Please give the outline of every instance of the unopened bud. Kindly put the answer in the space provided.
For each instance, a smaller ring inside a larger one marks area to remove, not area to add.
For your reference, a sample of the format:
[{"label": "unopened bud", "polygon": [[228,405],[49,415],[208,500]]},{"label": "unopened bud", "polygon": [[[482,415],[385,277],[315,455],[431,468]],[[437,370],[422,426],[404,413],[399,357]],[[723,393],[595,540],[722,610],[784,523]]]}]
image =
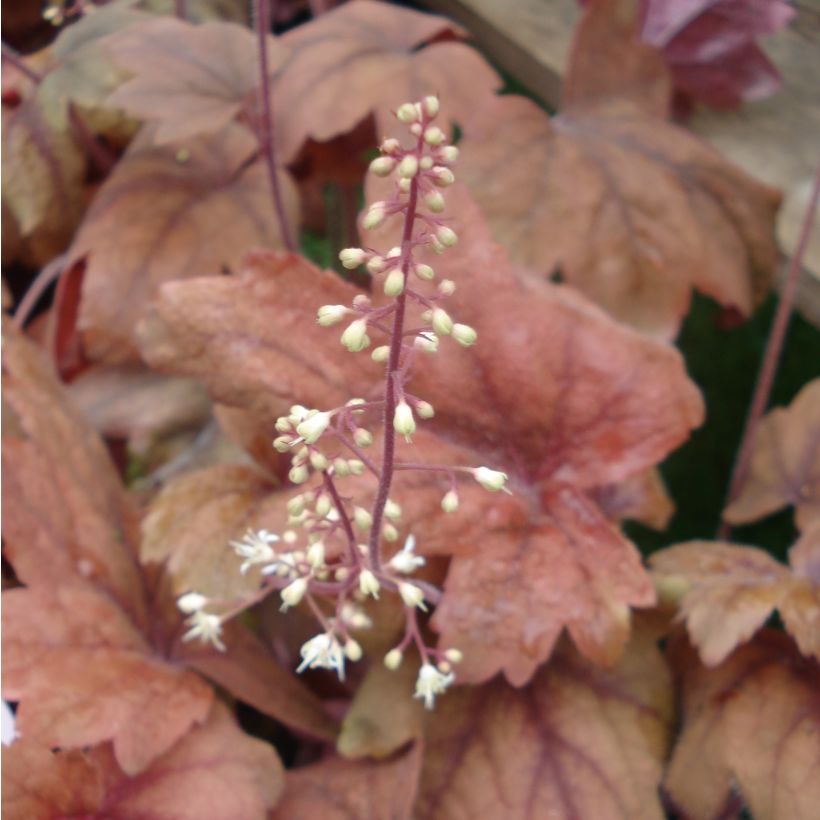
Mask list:
[{"label": "unopened bud", "polygon": [[307,480],[309,475],[307,467],[303,465],[299,465],[291,468],[288,474],[289,480],[294,484],[299,484],[303,483]]},{"label": "unopened bud", "polygon": [[403,193],[409,193],[411,186],[411,179],[402,177],[398,180],[398,184],[399,190]]},{"label": "unopened bud", "polygon": [[357,428],[354,432],[353,437],[356,445],[363,448],[371,445],[373,441],[373,436],[367,429],[361,428]]},{"label": "unopened bud", "polygon": [[457,492],[454,490],[450,490],[443,496],[441,503],[442,510],[447,513],[453,513],[459,508],[459,498]]},{"label": "unopened bud", "polygon": [[455,284],[452,280],[447,279],[440,281],[438,288],[438,292],[440,296],[446,297],[450,296],[455,292],[456,288]]},{"label": "unopened bud", "polygon": [[365,230],[369,230],[373,229],[381,225],[384,221],[386,217],[386,212],[382,203],[376,203],[370,207],[363,220],[362,224]]},{"label": "unopened bud", "polygon": [[317,312],[317,321],[320,326],[326,327],[337,323],[343,319],[350,311],[345,305],[324,305],[319,308]]},{"label": "unopened bud", "polygon": [[435,413],[433,405],[425,401],[420,401],[416,403],[415,410],[418,416],[423,419],[429,419],[434,417]]},{"label": "unopened bud", "polygon": [[353,307],[361,311],[368,309],[371,305],[371,301],[369,296],[365,294],[361,293],[355,296],[352,301]]},{"label": "unopened bud", "polygon": [[400,667],[403,659],[403,653],[398,649],[396,648],[389,651],[384,657],[384,665],[390,670],[394,671]]},{"label": "unopened bud", "polygon": [[422,101],[422,107],[429,118],[435,118],[439,110],[439,99],[433,95],[428,95]]},{"label": "unopened bud", "polygon": [[328,412],[318,412],[303,421],[297,425],[296,430],[297,434],[303,438],[307,444],[311,444],[315,443],[327,429],[332,418],[332,414]]},{"label": "unopened bud", "polygon": [[275,425],[276,430],[281,433],[288,433],[292,431],[292,426],[288,418],[284,416],[277,418]]},{"label": "unopened bud", "polygon": [[442,145],[446,140],[446,136],[442,130],[442,129],[436,126],[429,126],[424,132],[424,140],[428,145],[435,146]]},{"label": "unopened bud", "polygon": [[308,580],[302,577],[295,580],[281,591],[280,595],[283,603],[281,608],[283,611],[300,603],[306,593],[308,585]]},{"label": "unopened bud", "polygon": [[343,266],[347,269],[354,269],[364,263],[367,257],[367,253],[362,248],[347,248],[340,251],[339,256]]},{"label": "unopened bud", "polygon": [[308,548],[306,555],[307,562],[312,568],[316,569],[324,565],[326,553],[324,545],[322,541],[317,541]]},{"label": "unopened bud", "polygon": [[341,477],[346,477],[350,475],[350,468],[346,459],[340,457],[333,459],[333,467],[334,475]]},{"label": "unopened bud", "polygon": [[414,265],[414,272],[420,279],[428,281],[434,279],[435,275],[434,269],[430,266],[422,263]]},{"label": "unopened bud", "polygon": [[419,167],[423,170],[431,170],[434,164],[433,158],[429,155],[425,155],[420,159]]},{"label": "unopened bud", "polygon": [[379,582],[373,572],[368,569],[363,569],[359,576],[359,588],[363,595],[370,595],[377,599],[380,586]]},{"label": "unopened bud", "polygon": [[202,610],[208,604],[208,599],[204,596],[195,592],[190,592],[181,596],[177,601],[177,607],[182,612],[189,615]]},{"label": "unopened bud", "polygon": [[397,118],[402,122],[407,124],[413,122],[417,119],[418,113],[416,107],[413,103],[404,103],[397,109],[396,114]]},{"label": "unopened bud", "polygon": [[365,465],[361,460],[357,459],[348,459],[347,463],[350,474],[357,476],[362,475],[364,471]]},{"label": "unopened bud", "polygon": [[332,506],[332,499],[330,495],[326,493],[321,493],[317,499],[315,506],[315,513],[321,518],[325,518],[331,510]]},{"label": "unopened bud", "polygon": [[386,269],[387,265],[386,261],[380,256],[373,256],[367,263],[366,267],[369,273],[376,275],[383,272]]},{"label": "unopened bud", "polygon": [[445,208],[445,200],[442,194],[438,191],[432,191],[424,197],[424,201],[429,210],[435,213],[441,213]]},{"label": "unopened bud", "polygon": [[443,162],[454,163],[458,160],[459,150],[455,145],[448,145],[441,148],[439,152],[439,156]]},{"label": "unopened bud", "polygon": [[458,236],[452,229],[447,226],[440,226],[436,232],[436,236],[443,246],[448,247],[452,247],[458,243]]},{"label": "unopened bud", "polygon": [[452,338],[456,340],[462,346],[468,347],[474,344],[477,338],[477,333],[471,326],[457,323],[453,325],[452,334]]},{"label": "unopened bud", "polygon": [[383,156],[375,159],[371,162],[369,168],[370,172],[379,177],[386,177],[392,172],[396,165],[396,161],[393,157],[387,156]]},{"label": "unopened bud", "polygon": [[417,350],[428,353],[435,353],[438,351],[439,343],[438,337],[432,333],[418,334],[414,339],[414,346]]},{"label": "unopened bud", "polygon": [[398,530],[396,528],[392,523],[385,522],[382,527],[382,535],[384,539],[390,542],[393,542],[397,540],[399,536]]},{"label": "unopened bud", "polygon": [[314,470],[321,472],[327,468],[329,462],[326,456],[322,453],[318,451],[312,451],[310,454],[310,463]]},{"label": "unopened bud", "polygon": [[422,127],[420,123],[416,122],[411,125],[409,129],[411,133],[415,136],[420,136],[422,132]]},{"label": "unopened bud", "polygon": [[453,329],[453,321],[447,312],[441,308],[435,308],[433,311],[431,323],[434,330],[440,335],[449,335]]},{"label": "unopened bud", "polygon": [[401,147],[399,140],[394,138],[387,138],[381,143],[380,150],[383,154],[390,155],[397,153]]},{"label": "unopened bud", "polygon": [[487,490],[493,492],[504,489],[508,477],[506,473],[498,471],[482,466],[471,471],[474,477],[479,484]]},{"label": "unopened bud", "polygon": [[400,295],[404,288],[404,275],[401,269],[395,268],[389,272],[385,279],[384,286],[384,293],[389,297],[396,297]]},{"label": "unopened bud", "polygon": [[392,520],[398,520],[401,518],[402,512],[400,505],[390,499],[387,499],[384,510],[384,515]]},{"label": "unopened bud", "polygon": [[273,440],[273,447],[280,453],[287,453],[291,448],[290,442],[292,436],[286,435],[284,436],[279,436]]},{"label": "unopened bud", "polygon": [[306,499],[304,495],[300,494],[289,499],[287,506],[288,515],[295,517],[301,515],[305,508]]},{"label": "unopened bud", "polygon": [[353,517],[353,524],[359,529],[363,531],[368,531],[372,525],[373,521],[372,514],[362,507],[358,506],[354,508]]},{"label": "unopened bud", "polygon": [[404,603],[408,607],[418,607],[426,612],[426,607],[424,603],[424,592],[417,586],[407,582],[399,582],[398,587],[399,593]]},{"label": "unopened bud", "polygon": [[455,180],[454,175],[450,169],[443,166],[434,166],[432,172],[434,175],[434,183],[440,187],[447,187],[453,184]]},{"label": "unopened bud", "polygon": [[398,173],[400,177],[409,179],[415,176],[418,171],[418,158],[414,155],[408,155],[403,158],[398,167]]},{"label": "unopened bud", "polygon": [[463,653],[459,650],[455,648],[451,648],[444,652],[444,656],[447,661],[452,664],[456,664],[460,663],[463,659]]},{"label": "unopened bud", "polygon": [[416,426],[412,410],[408,404],[403,400],[398,403],[394,413],[393,424],[396,431],[402,435],[409,437],[415,432]]},{"label": "unopened bud", "polygon": [[341,343],[351,352],[358,352],[366,348],[370,342],[366,332],[367,328],[367,319],[358,319],[351,323],[345,330],[341,337]]},{"label": "unopened bud", "polygon": [[371,356],[372,360],[378,362],[385,362],[388,360],[390,352],[390,348],[387,344],[376,348],[372,351]]},{"label": "unopened bud", "polygon": [[363,654],[362,648],[358,642],[350,638],[344,645],[344,653],[348,660],[352,662],[358,661],[362,658]]}]

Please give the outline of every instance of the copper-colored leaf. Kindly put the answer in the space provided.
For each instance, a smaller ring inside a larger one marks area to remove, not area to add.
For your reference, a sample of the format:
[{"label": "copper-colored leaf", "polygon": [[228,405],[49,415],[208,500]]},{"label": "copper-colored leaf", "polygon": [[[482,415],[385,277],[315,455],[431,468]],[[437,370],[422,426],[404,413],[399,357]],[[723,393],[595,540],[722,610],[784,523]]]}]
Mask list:
[{"label": "copper-colored leaf", "polygon": [[421,759],[421,746],[415,743],[406,752],[388,760],[379,762],[347,761],[340,758],[330,758],[319,763],[287,772],[285,792],[282,798],[269,820],[294,820],[298,818],[320,817],[324,820],[388,820],[409,820],[416,791]]},{"label": "copper-colored leaf", "polygon": [[[238,115],[259,82],[257,46],[253,32],[246,27],[230,23],[214,22],[196,26],[171,17],[161,17],[127,29],[108,38],[105,43],[115,63],[134,76],[118,88],[110,98],[110,103],[121,107],[137,118],[157,122],[154,138],[157,143],[173,142],[204,133],[219,131]],[[271,37],[268,46],[270,71],[275,71],[285,54]]]},{"label": "copper-colored leaf", "polygon": [[[618,12],[619,0],[595,3],[581,24],[567,79],[567,105],[552,119],[528,99],[507,96],[488,101],[466,126],[461,173],[486,213],[495,234],[515,260],[546,276],[559,269],[562,276],[620,319],[648,333],[663,337],[673,336],[689,307],[692,286],[747,315],[768,286],[778,259],[772,225],[780,198],[777,192],[754,181],[693,135],[649,112],[657,109],[658,82],[651,77],[659,59],[633,35],[633,57],[625,58],[626,44],[604,49],[591,34],[623,38],[622,25],[604,25]],[[643,59],[649,63],[644,75],[636,69]],[[646,79],[640,96],[635,79]],[[613,63],[604,63],[599,54],[610,55]]]},{"label": "copper-colored leaf", "polygon": [[285,159],[291,160],[308,137],[323,142],[350,130],[368,114],[375,113],[378,133],[386,133],[393,123],[389,112],[405,102],[419,99],[427,94],[438,93],[446,103],[445,113],[450,122],[464,122],[477,105],[501,85],[497,75],[476,51],[453,39],[462,32],[446,19],[371,0],[360,0],[346,4],[286,33],[281,41],[291,50],[274,89],[275,109],[285,113],[277,122],[277,133]]},{"label": "copper-colored leaf", "polygon": [[[446,641],[469,651],[460,673],[462,680],[485,680],[502,668],[516,684],[523,684],[547,657],[562,628],[568,628],[583,652],[600,661],[613,662],[629,635],[629,607],[651,605],[655,596],[636,549],[618,533],[592,498],[601,485],[619,483],[655,465],[702,420],[702,402],[675,351],[613,322],[573,291],[514,273],[500,248],[489,240],[480,214],[461,189],[449,194],[461,240],[458,246],[433,264],[459,286],[451,301],[453,316],[476,327],[480,341],[471,349],[450,346],[421,363],[411,380],[411,392],[432,402],[437,412],[428,429],[438,436],[444,462],[451,446],[461,447],[456,463],[492,466],[509,472],[514,499],[483,496],[477,515],[458,529],[440,528],[433,517],[440,495],[418,517],[419,551],[455,555],[435,623]],[[337,343],[336,332],[316,328],[314,310],[323,303],[347,303],[356,290],[292,256],[256,253],[238,278],[194,280],[167,284],[140,334],[145,357],[161,369],[201,377],[218,401],[249,409],[267,423],[292,402],[327,408],[379,389],[379,368],[365,357],[352,356]],[[399,457],[414,459],[410,446]]]},{"label": "copper-colored leaf", "polygon": [[660,531],[666,528],[675,511],[675,504],[669,496],[662,477],[657,469],[653,469],[617,484],[600,487],[594,493],[595,498],[610,519],[616,521],[627,519],[633,520]]},{"label": "copper-colored leaf", "polygon": [[691,542],[668,548],[652,555],[650,561],[661,588],[676,590],[681,597],[680,611],[693,641],[699,649],[703,662],[708,666],[718,665],[739,645],[749,640],[765,623],[775,609],[779,610],[787,628],[804,654],[820,657],[820,582],[815,568],[820,552],[820,531],[806,534],[792,550],[791,557],[795,571],[779,563],[762,550],[725,543]]},{"label": "copper-colored leaf", "polygon": [[283,494],[271,495],[272,484],[254,468],[240,465],[217,465],[178,476],[167,484],[152,504],[143,522],[142,560],[146,562],[166,562],[176,592],[196,591],[207,596],[222,599],[239,597],[256,589],[259,584],[258,568],[242,576],[239,571],[240,561],[228,542],[241,539],[246,530],[266,528],[278,531],[287,519]]},{"label": "copper-colored leaf", "polygon": [[689,817],[713,820],[722,816],[733,786],[740,792],[755,820],[809,820],[815,817],[820,796],[820,673],[815,662],[801,659],[783,634],[763,632],[752,643],[736,651],[717,669],[704,669],[690,653],[680,652],[679,665],[684,677],[684,723],[664,783],[675,805]]},{"label": "copper-colored leaf", "polygon": [[308,690],[302,680],[275,660],[266,646],[240,623],[229,623],[225,629],[226,652],[221,652],[198,643],[185,644],[181,654],[187,665],[197,670],[241,700],[295,730],[312,738],[333,742],[337,733],[337,726],[318,698]]},{"label": "copper-colored leaf", "polygon": [[111,739],[119,765],[130,775],[142,770],[180,738],[192,724],[204,720],[214,696],[209,686],[194,674],[154,656],[149,644],[122,610],[106,595],[81,581],[57,587],[42,586],[5,592],[2,610],[4,639],[3,695],[12,701],[21,701],[17,714],[19,733],[47,745],[68,748],[90,745]]},{"label": "copper-colored leaf", "polygon": [[137,510],[126,494],[102,443],[70,402],[43,353],[9,324],[4,325],[3,375],[4,379],[3,492],[3,527],[4,551],[22,583],[55,586],[71,579],[85,578],[111,593],[139,624],[145,617],[141,575],[135,558],[138,535]]},{"label": "copper-colored leaf", "polygon": [[797,525],[802,530],[815,521],[820,521],[820,379],[814,379],[803,388],[788,407],[774,409],[762,420],[757,430],[749,474],[740,494],[724,511],[724,519],[733,524],[742,524],[756,520],[787,506],[794,506]]},{"label": "copper-colored leaf", "polygon": [[23,741],[4,753],[3,778],[3,815],[10,820],[50,820],[55,817],[80,816],[93,820],[139,818],[143,820],[198,820],[205,817],[229,817],[233,820],[264,820],[267,810],[275,805],[283,786],[282,767],[274,750],[267,744],[244,735],[223,706],[214,705],[206,723],[194,729],[141,773],[130,777],[121,770],[107,746],[99,747],[87,752],[53,752],[30,741]]},{"label": "copper-colored leaf", "polygon": [[557,818],[657,819],[664,817],[657,792],[671,735],[673,697],[669,673],[652,640],[638,635],[615,669],[605,672],[567,650],[557,654],[524,689],[514,689],[501,680],[449,694],[440,712],[429,723],[417,816],[434,820],[469,817]]},{"label": "copper-colored leaf", "polygon": [[[133,328],[161,282],[198,275],[217,274],[233,266],[249,247],[282,245],[264,163],[253,158],[257,145],[248,132],[236,125],[227,130],[191,141],[183,148],[159,147],[132,151],[117,167],[100,190],[70,250],[70,260],[88,257],[79,322],[89,357],[117,364],[137,357],[132,340]],[[288,178],[282,174],[286,206],[293,225],[297,212],[296,194]]]}]

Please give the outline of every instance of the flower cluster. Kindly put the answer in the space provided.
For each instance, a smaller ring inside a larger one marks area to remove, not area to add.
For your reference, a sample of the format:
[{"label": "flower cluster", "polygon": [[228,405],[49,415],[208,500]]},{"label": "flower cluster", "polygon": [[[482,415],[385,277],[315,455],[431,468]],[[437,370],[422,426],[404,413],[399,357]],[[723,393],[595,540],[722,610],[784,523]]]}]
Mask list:
[{"label": "flower cluster", "polygon": [[[491,492],[506,490],[507,474],[491,468],[400,463],[395,456],[395,437],[411,439],[419,424],[435,416],[434,406],[406,390],[410,369],[418,355],[438,354],[441,339],[448,337],[467,348],[478,340],[475,329],[454,320],[442,305],[457,286],[447,278],[437,283],[434,267],[415,258],[421,248],[440,254],[457,243],[458,236],[441,215],[445,206],[443,191],[455,181],[452,169],[459,151],[434,122],[439,110],[439,99],[430,95],[419,102],[402,104],[395,113],[414,138],[409,148],[393,137],[384,141],[369,170],[378,177],[396,176],[392,197],[369,205],[361,222],[367,231],[396,215],[403,218],[402,244],[383,253],[371,248],[345,248],[339,257],[347,270],[364,266],[387,300],[358,294],[349,305],[324,305],[318,309],[317,322],[326,328],[347,321],[339,341],[353,355],[371,347],[374,339],[384,339],[371,350],[371,360],[384,364],[384,388],[380,399],[353,398],[342,406],[324,409],[295,405],[275,422],[274,448],[291,456],[290,481],[304,488],[288,502],[288,526],[279,536],[262,529],[230,544],[242,560],[238,571],[245,573],[258,566],[263,583],[257,596],[218,616],[205,611],[210,602],[193,592],[179,598],[179,608],[190,617],[186,639],[200,638],[222,649],[221,626],[228,617],[274,591],[279,593],[282,611],[299,606],[310,608],[322,630],[302,646],[298,672],[318,668],[333,669],[344,680],[346,661],[357,662],[364,652],[352,633],[371,625],[363,605],[384,593],[398,596],[405,615],[404,637],[384,657],[385,666],[396,670],[411,645],[422,658],[415,694],[427,707],[455,681],[454,667],[463,657],[456,648],[439,649],[426,645],[418,618],[439,601],[442,592],[414,575],[426,565],[410,533],[399,550],[389,546],[400,538],[402,509],[390,493],[396,470],[429,470],[443,480],[441,509],[450,514],[459,508],[458,478],[466,475]],[[371,473],[377,485],[373,502],[359,505],[340,492],[341,481]],[[379,459],[367,455],[376,435],[367,419],[387,419]],[[405,330],[411,310],[419,314],[411,331]]]}]

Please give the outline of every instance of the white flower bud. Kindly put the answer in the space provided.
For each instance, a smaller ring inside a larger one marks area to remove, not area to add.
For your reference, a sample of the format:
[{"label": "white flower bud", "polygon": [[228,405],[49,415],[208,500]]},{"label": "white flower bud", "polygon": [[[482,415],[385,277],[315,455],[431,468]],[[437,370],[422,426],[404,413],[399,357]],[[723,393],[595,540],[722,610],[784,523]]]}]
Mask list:
[{"label": "white flower bud", "polygon": [[367,263],[366,267],[369,273],[376,275],[383,272],[387,266],[385,259],[380,256],[373,256]]},{"label": "white flower bud", "polygon": [[303,598],[308,588],[308,579],[304,577],[299,577],[282,590],[280,594],[282,602],[281,610],[285,611],[290,607],[297,606]]},{"label": "white flower bud", "polygon": [[474,477],[479,484],[487,490],[493,492],[504,489],[508,477],[506,473],[498,471],[482,466],[471,471]]},{"label": "white flower bud", "polygon": [[371,354],[371,359],[376,362],[385,362],[388,360],[390,352],[390,347],[387,345],[382,345],[374,349]]},{"label": "white flower bud", "polygon": [[443,246],[449,248],[457,244],[458,240],[458,236],[452,229],[447,226],[442,226],[437,229],[436,236],[437,238]]},{"label": "white flower bud", "polygon": [[416,403],[415,410],[416,414],[422,419],[429,419],[434,417],[435,411],[433,405],[425,401],[420,401]]},{"label": "white flower bud", "polygon": [[341,343],[351,352],[358,352],[364,349],[369,345],[370,341],[367,335],[367,320],[363,318],[354,321],[346,328],[341,337]]},{"label": "white flower bud", "polygon": [[452,334],[452,338],[456,340],[462,346],[468,347],[475,343],[477,337],[477,333],[471,326],[457,323],[453,325]]},{"label": "white flower bud", "polygon": [[422,263],[414,265],[414,273],[421,279],[427,281],[434,279],[435,275],[434,269],[430,266]]},{"label": "white flower bud", "polygon": [[436,254],[440,255],[446,250],[445,246],[441,243],[435,235],[433,235],[428,238],[428,240],[433,250]]},{"label": "white flower bud", "polygon": [[[306,446],[302,446],[292,455],[292,466],[299,466],[307,463],[309,452]],[[297,444],[297,441],[294,441],[293,444]]]},{"label": "white flower bud", "polygon": [[399,536],[398,531],[394,525],[389,522],[385,522],[382,527],[382,535],[384,539],[390,542],[393,542],[397,540]]},{"label": "white flower bud", "polygon": [[291,545],[295,544],[298,538],[297,533],[292,530],[287,530],[282,533],[281,540],[285,543]]},{"label": "white flower bud", "polygon": [[404,603],[408,607],[417,607],[425,612],[427,608],[424,603],[424,595],[422,590],[416,585],[406,582],[399,582],[398,587],[399,593]]},{"label": "white flower bud", "polygon": [[422,101],[422,105],[424,110],[429,118],[435,118],[439,110],[439,99],[433,95],[428,95]]},{"label": "white flower bud", "polygon": [[432,170],[434,177],[434,184],[440,187],[447,187],[453,184],[455,180],[454,175],[450,169],[443,166],[434,166]]},{"label": "white flower bud", "polygon": [[362,648],[358,642],[352,639],[348,639],[344,646],[344,653],[348,660],[352,662],[357,662],[362,658],[363,654]]},{"label": "white flower bud", "polygon": [[447,513],[455,512],[459,506],[459,498],[457,492],[452,489],[446,493],[442,499],[441,504],[442,510]]},{"label": "white flower bud", "polygon": [[458,160],[459,150],[455,145],[448,145],[440,148],[439,155],[442,161],[448,163],[454,163]]},{"label": "white flower bud", "polygon": [[445,208],[445,200],[442,194],[438,191],[433,191],[424,196],[424,201],[429,210],[435,213],[441,213]]},{"label": "white flower bud", "polygon": [[315,443],[327,429],[332,418],[332,413],[328,412],[317,412],[306,419],[296,426],[296,433],[303,438],[307,444],[311,444]]},{"label": "white flower bud", "polygon": [[322,453],[318,451],[312,451],[310,454],[310,463],[314,470],[321,472],[325,470],[329,463],[327,457]]},{"label": "white flower bud", "polygon": [[398,186],[399,190],[403,193],[407,193],[410,191],[412,179],[403,177],[398,180]]},{"label": "white flower bud", "polygon": [[347,567],[341,567],[336,569],[334,573],[334,579],[339,582],[345,581],[349,576],[350,572]]},{"label": "white flower bud", "polygon": [[288,418],[284,416],[277,418],[275,425],[276,430],[281,433],[288,433],[292,431],[292,426]]},{"label": "white flower bud", "polygon": [[418,112],[415,105],[412,103],[404,103],[396,110],[396,115],[399,120],[405,124],[412,123],[418,118]]},{"label": "white flower bud", "polygon": [[357,428],[353,434],[354,441],[356,445],[363,448],[370,446],[373,442],[373,436],[367,429],[361,428]]},{"label": "white flower bud", "polygon": [[359,294],[356,295],[352,301],[354,307],[361,311],[368,309],[371,305],[370,297],[365,294]]},{"label": "white flower bud", "polygon": [[291,467],[288,476],[290,481],[294,484],[300,484],[306,482],[309,475],[307,467],[303,465]]},{"label": "white flower bud", "polygon": [[343,305],[324,305],[319,308],[317,312],[317,321],[320,326],[326,327],[337,323],[343,319],[351,311]]},{"label": "white flower bud", "polygon": [[456,288],[455,284],[452,280],[446,279],[441,281],[438,287],[438,292],[440,296],[446,297],[450,296],[455,292]]},{"label": "white flower bud", "polygon": [[347,248],[340,251],[339,256],[343,266],[347,269],[354,269],[364,263],[367,257],[367,253],[362,248]]},{"label": "white flower bud", "polygon": [[422,131],[422,127],[420,123],[414,123],[409,128],[410,132],[415,136],[421,135]]},{"label": "white flower bud", "polygon": [[446,140],[446,136],[442,130],[442,129],[436,126],[430,126],[424,130],[424,142],[431,146],[441,146]]},{"label": "white flower bud", "polygon": [[326,518],[332,507],[332,499],[330,495],[326,493],[321,493],[317,499],[315,506],[315,513],[321,518]]},{"label": "white flower bud", "polygon": [[350,468],[346,459],[339,457],[333,460],[333,467],[334,475],[342,478],[350,475]]},{"label": "white flower bud", "polygon": [[347,464],[350,474],[358,476],[363,474],[365,465],[361,460],[355,459],[348,459]]},{"label": "white flower bud", "polygon": [[373,523],[372,514],[362,507],[358,506],[354,508],[353,515],[353,523],[358,529],[365,532],[369,530]]},{"label": "white flower bud", "polygon": [[434,164],[433,158],[429,155],[425,155],[420,159],[419,167],[423,170],[431,170]]},{"label": "white flower bud", "polygon": [[292,516],[299,516],[304,511],[306,500],[304,495],[300,494],[289,499],[287,506],[288,513]]},{"label": "white flower bud", "polygon": [[290,415],[289,417],[292,423],[296,424],[305,419],[309,411],[308,408],[301,405],[295,404],[290,407]]},{"label": "white flower bud", "polygon": [[392,172],[396,165],[396,161],[393,157],[387,156],[383,156],[375,159],[371,162],[369,168],[370,172],[379,177],[386,177]]},{"label": "white flower bud", "polygon": [[[350,408],[354,408],[360,405],[366,404],[366,400],[360,397],[356,397],[348,400],[345,406]],[[360,413],[364,410],[356,410],[354,412]]]},{"label": "white flower bud", "polygon": [[325,547],[322,541],[318,541],[310,546],[307,551],[306,556],[308,564],[315,569],[324,566],[326,555]]},{"label": "white flower bud", "polygon": [[408,404],[402,400],[398,404],[395,410],[393,421],[394,429],[399,433],[407,437],[411,436],[416,431],[416,426],[412,410]]},{"label": "white flower bud", "polygon": [[391,520],[399,520],[402,514],[402,510],[399,504],[389,499],[386,502],[384,510],[384,515]]},{"label": "white flower bud", "polygon": [[398,167],[398,173],[400,177],[409,179],[415,176],[418,171],[418,158],[414,155],[408,155],[403,158]]},{"label": "white flower bud", "polygon": [[463,659],[463,653],[459,650],[455,648],[452,648],[445,651],[444,656],[447,661],[453,664],[459,664]]},{"label": "white flower bud", "polygon": [[378,594],[380,587],[379,581],[373,573],[368,569],[363,569],[359,576],[359,588],[363,595],[371,595],[375,598],[378,598]]},{"label": "white flower bud", "polygon": [[201,610],[208,604],[208,598],[196,592],[190,592],[181,596],[177,601],[177,606],[180,611],[189,615]]},{"label": "white flower bud", "polygon": [[386,213],[383,203],[376,203],[370,207],[363,220],[362,224],[364,229],[369,230],[373,229],[381,225],[384,221],[386,217]]},{"label": "white flower bud", "polygon": [[380,150],[383,154],[390,155],[397,153],[401,147],[399,140],[394,138],[387,138],[381,143]]},{"label": "white flower bud", "polygon": [[394,648],[387,653],[384,657],[384,664],[389,670],[395,671],[401,665],[403,658],[403,654],[401,650]]},{"label": "white flower bud", "polygon": [[447,312],[444,309],[436,307],[433,311],[431,323],[434,330],[440,335],[449,335],[453,329],[453,321]]},{"label": "white flower bud", "polygon": [[400,295],[404,288],[404,275],[401,269],[395,267],[387,276],[384,283],[384,293],[389,297],[396,297]]},{"label": "white flower bud", "polygon": [[428,353],[435,353],[438,351],[439,343],[439,338],[434,334],[428,332],[424,334],[418,335],[414,338],[414,346],[417,350]]},{"label": "white flower bud", "polygon": [[286,453],[290,451],[291,447],[290,443],[291,441],[291,436],[287,435],[283,436],[280,436],[274,439],[272,443],[274,448],[280,453]]}]

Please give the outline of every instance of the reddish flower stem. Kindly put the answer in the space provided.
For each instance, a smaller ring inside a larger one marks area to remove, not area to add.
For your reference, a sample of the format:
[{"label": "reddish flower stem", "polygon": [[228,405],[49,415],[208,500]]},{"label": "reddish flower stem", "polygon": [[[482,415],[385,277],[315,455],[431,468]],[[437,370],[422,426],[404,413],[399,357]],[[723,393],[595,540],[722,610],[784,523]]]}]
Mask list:
[{"label": "reddish flower stem", "polygon": [[[802,262],[811,232],[820,194],[820,166],[818,166],[796,249],[791,259],[787,275],[774,318],[744,429],[742,440],[733,470],[731,481],[724,508],[739,496],[748,477],[758,426],[767,407],[783,348],[802,267]],[[718,532],[718,538],[726,538],[730,530],[729,525],[723,521]]]},{"label": "reddish flower stem", "polygon": [[6,60],[16,67],[19,71],[35,84],[41,83],[43,79],[41,75],[29,67],[24,61],[23,56],[4,42],[2,44],[2,58]]},{"label": "reddish flower stem", "polygon": [[[378,571],[381,567],[379,548],[382,521],[393,478],[394,469],[396,432],[393,425],[393,420],[396,407],[397,383],[402,347],[406,298],[406,286],[412,255],[412,236],[415,219],[418,194],[418,176],[412,178],[408,199],[401,245],[402,255],[402,270],[405,287],[396,299],[396,309],[391,333],[389,358],[387,363],[384,405],[384,449],[378,489],[372,513],[373,521],[368,546],[370,563],[373,570]],[[422,139],[418,138],[417,154],[421,156]]]},{"label": "reddish flower stem", "polygon": [[265,158],[276,213],[285,247],[293,253],[296,249],[284,206],[277,170],[276,148],[274,135],[272,95],[270,84],[267,43],[267,39],[270,28],[270,0],[254,0],[254,12],[258,42],[258,49],[260,76],[260,90],[262,106],[262,115],[258,130],[258,135],[262,152]]},{"label": "reddish flower stem", "polygon": [[354,564],[360,563],[360,557],[356,545],[356,539],[351,522],[331,475],[325,470],[323,473],[323,480],[325,488],[327,489],[339,514],[341,522],[347,536],[349,549]]}]

